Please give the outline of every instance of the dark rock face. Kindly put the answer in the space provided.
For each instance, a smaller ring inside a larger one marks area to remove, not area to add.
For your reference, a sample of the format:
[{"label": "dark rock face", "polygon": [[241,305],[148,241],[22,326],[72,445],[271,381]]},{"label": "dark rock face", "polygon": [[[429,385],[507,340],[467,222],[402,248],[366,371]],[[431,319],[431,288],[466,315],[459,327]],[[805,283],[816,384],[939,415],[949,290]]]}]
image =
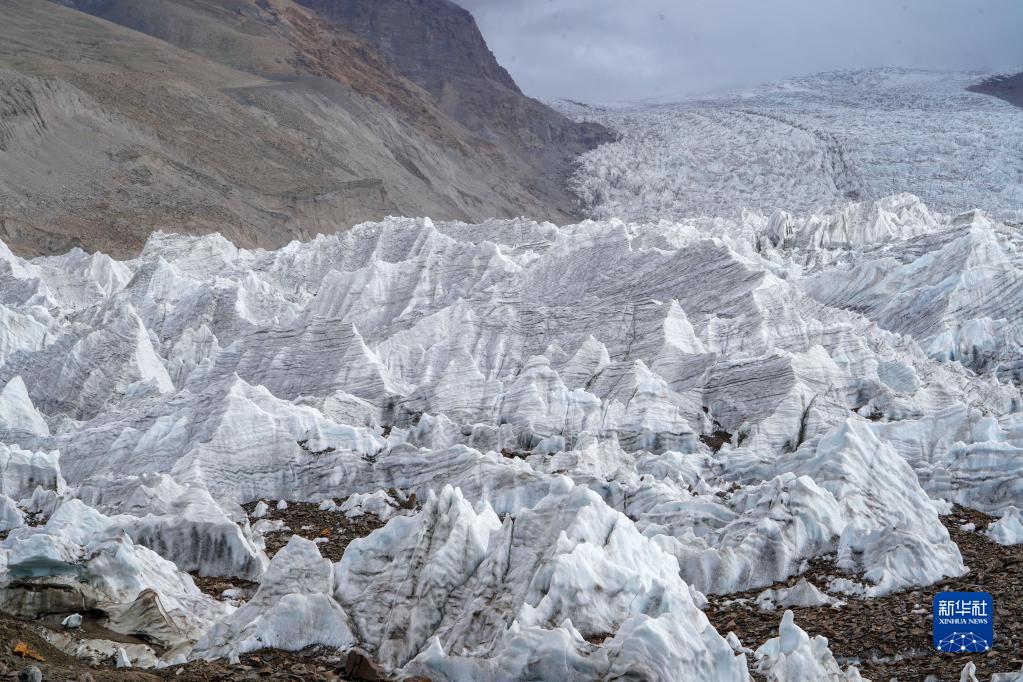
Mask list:
[{"label": "dark rock face", "polygon": [[968,90],[1001,98],[1019,107],[1023,107],[1023,72],[1012,76],[1001,76],[990,78],[978,84],[971,86]]},{"label": "dark rock face", "polygon": [[614,138],[610,131],[597,124],[575,122],[537,101],[525,96],[489,49],[472,15],[449,0],[296,0],[325,19],[358,36],[371,45],[402,74],[425,89],[436,98],[441,108],[473,132],[515,156],[532,169],[540,190],[562,204],[572,205],[564,184],[573,159],[580,154]]},{"label": "dark rock face", "polygon": [[471,13],[447,0],[297,0],[303,5],[364,39],[389,59],[405,75],[438,97],[446,82],[463,80],[486,80],[517,93],[522,94],[508,72],[500,66],[486,44]]}]

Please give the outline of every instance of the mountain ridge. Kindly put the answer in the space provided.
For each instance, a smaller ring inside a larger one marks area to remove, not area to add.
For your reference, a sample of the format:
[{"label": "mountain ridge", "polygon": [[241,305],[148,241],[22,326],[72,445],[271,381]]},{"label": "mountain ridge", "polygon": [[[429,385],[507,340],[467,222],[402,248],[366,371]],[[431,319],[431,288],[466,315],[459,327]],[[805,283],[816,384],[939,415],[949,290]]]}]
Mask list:
[{"label": "mountain ridge", "polygon": [[608,137],[602,128],[568,122],[558,151],[534,164],[512,143],[485,139],[444,110],[431,93],[403,75],[363,39],[289,0],[168,0],[139,3],[104,0],[46,2],[10,0],[0,32],[0,97],[6,103],[0,124],[10,148],[0,156],[0,235],[15,251],[27,255],[57,253],[75,246],[122,255],[137,253],[150,231],[161,229],[197,235],[218,230],[242,247],[271,247],[391,215],[422,215],[469,221],[522,215],[564,223],[574,217],[578,208],[565,188],[571,158]]},{"label": "mountain ridge", "polygon": [[1017,106],[1023,108],[1023,72],[1012,75],[993,76],[967,88],[973,92],[989,95],[1000,98]]}]

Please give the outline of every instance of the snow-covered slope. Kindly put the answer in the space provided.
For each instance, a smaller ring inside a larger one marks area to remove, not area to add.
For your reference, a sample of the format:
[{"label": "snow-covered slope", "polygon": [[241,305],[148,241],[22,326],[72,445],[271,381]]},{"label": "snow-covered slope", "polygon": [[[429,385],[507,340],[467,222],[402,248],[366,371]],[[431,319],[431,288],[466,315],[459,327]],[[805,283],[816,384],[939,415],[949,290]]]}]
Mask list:
[{"label": "snow-covered slope", "polygon": [[[907,194],[806,217],[787,214],[636,224],[612,220],[561,227],[526,221],[494,221],[477,225],[396,218],[272,251],[241,251],[222,238],[154,234],[139,258],[122,262],[83,253],[26,261],[0,249],[0,477],[4,524],[14,529],[0,547],[1,600],[20,613],[85,609],[104,614],[106,627],[163,642],[163,652],[136,656],[136,663],[236,656],[260,646],[357,648],[386,669],[451,681],[527,677],[745,680],[749,664],[777,676],[794,669],[840,675],[825,646],[786,623],[777,642],[746,661],[704,617],[705,594],[762,588],[806,570],[808,559],[830,556],[847,589],[874,596],[964,573],[963,557],[938,518],[953,501],[998,512],[1023,505],[1023,421],[1018,380],[1020,298],[1010,293],[1021,272],[1017,233],[980,212],[949,218]],[[319,558],[316,545],[295,539],[269,563],[259,531],[238,504],[256,500],[364,500],[391,489],[425,503],[350,546],[338,564]],[[189,574],[257,579],[260,589],[239,609],[198,593]],[[47,525],[24,528],[27,511]]]},{"label": "snow-covered slope", "polygon": [[837,209],[850,200],[872,200],[900,192],[913,192],[935,209],[956,212],[982,207],[1001,218],[1023,220],[1023,110],[997,98],[965,90],[984,78],[981,74],[932,72],[891,69],[818,74],[746,91],[667,104],[588,107],[562,102],[561,109],[580,120],[596,120],[622,133],[621,141],[585,153],[573,184],[593,217],[638,220],[676,219],[701,215],[739,217],[744,210],[768,212],[781,208],[800,213]]}]

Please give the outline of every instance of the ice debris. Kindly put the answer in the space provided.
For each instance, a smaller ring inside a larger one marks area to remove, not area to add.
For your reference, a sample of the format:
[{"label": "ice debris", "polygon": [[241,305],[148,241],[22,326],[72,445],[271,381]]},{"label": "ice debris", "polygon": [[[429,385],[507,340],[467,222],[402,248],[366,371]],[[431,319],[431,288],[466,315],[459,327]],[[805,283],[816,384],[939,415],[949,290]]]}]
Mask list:
[{"label": "ice debris", "polygon": [[820,635],[812,637],[795,624],[792,611],[786,611],[781,620],[778,637],[772,638],[755,651],[756,671],[770,682],[865,682],[856,667],[850,665],[845,671],[840,668],[828,646],[828,639]]},{"label": "ice debris", "polygon": [[990,524],[985,532],[985,534],[1000,545],[1012,545],[1023,544],[1023,523],[1021,523],[1020,512],[1015,506],[1009,506],[1005,511],[1000,519]]}]

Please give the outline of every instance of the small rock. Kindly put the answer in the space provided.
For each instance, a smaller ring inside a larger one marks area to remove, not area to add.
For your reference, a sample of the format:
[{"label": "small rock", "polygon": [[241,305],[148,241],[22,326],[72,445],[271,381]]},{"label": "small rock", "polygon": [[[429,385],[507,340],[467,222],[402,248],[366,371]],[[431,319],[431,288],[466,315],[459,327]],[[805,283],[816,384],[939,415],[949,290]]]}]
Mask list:
[{"label": "small rock", "polygon": [[81,627],[82,620],[82,616],[76,613],[68,616],[62,621],[62,627],[69,629],[76,629]]},{"label": "small rock", "polygon": [[94,682],[94,678],[90,672],[83,672],[78,674],[76,678],[77,682]]},{"label": "small rock", "polygon": [[343,673],[348,676],[366,680],[382,680],[386,678],[377,668],[373,661],[364,653],[355,648],[347,653],[346,659],[343,665]]},{"label": "small rock", "polygon": [[42,673],[38,667],[34,665],[29,665],[21,669],[18,675],[19,682],[42,682],[43,678]]}]

